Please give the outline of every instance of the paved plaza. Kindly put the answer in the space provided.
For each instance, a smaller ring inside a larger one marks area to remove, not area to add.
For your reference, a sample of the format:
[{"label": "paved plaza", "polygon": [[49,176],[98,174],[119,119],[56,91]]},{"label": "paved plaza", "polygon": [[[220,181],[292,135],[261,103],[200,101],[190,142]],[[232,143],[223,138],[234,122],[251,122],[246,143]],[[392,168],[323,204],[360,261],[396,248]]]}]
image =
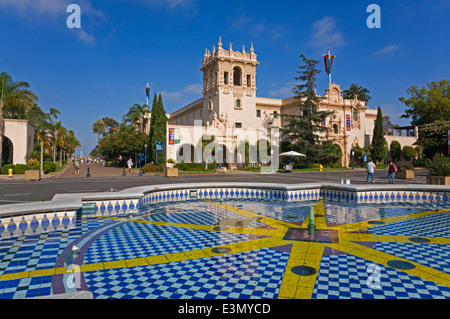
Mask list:
[{"label": "paved plaza", "polygon": [[[433,193],[416,194],[419,189],[429,189],[425,183],[426,170],[418,169],[414,180],[398,180],[396,186],[388,184],[386,170],[376,170],[374,184],[367,184],[365,169],[335,171],[264,174],[240,171],[232,171],[225,174],[189,174],[170,177],[125,172],[120,168],[95,165],[81,165],[80,175],[73,174],[70,166],[55,175],[49,175],[38,181],[27,181],[17,176],[0,180],[0,209],[3,213],[0,220],[0,299],[49,298],[95,299],[248,300],[303,299],[450,299],[450,209],[445,187]],[[24,205],[36,210],[41,200],[50,203],[62,196],[69,199],[81,196],[86,199],[72,216],[51,209],[46,213],[13,218],[3,212],[13,204]],[[369,192],[359,197],[363,203],[348,201],[349,193],[342,193],[341,187],[366,187]],[[142,190],[155,187],[156,194],[151,193],[129,200],[111,199],[123,193],[132,194],[128,189]],[[292,186],[290,197],[282,197],[279,185]],[[173,200],[175,196],[186,197],[194,184],[197,190],[194,198]],[[324,184],[334,185],[335,190],[321,190]],[[415,189],[415,194],[395,190]],[[108,197],[93,200],[98,193]],[[350,184],[342,185],[341,180],[349,180]],[[378,198],[375,205],[371,197]],[[165,188],[174,190],[166,193]]]},{"label": "paved plaza", "polygon": [[[257,172],[235,171],[230,171],[226,173],[206,174],[181,174],[177,177],[167,177],[160,175],[144,174],[140,177],[138,172],[125,172],[126,176],[122,176],[124,172],[123,168],[111,167],[104,167],[99,164],[83,165],[81,167],[78,175],[73,174],[73,170],[70,166],[55,175],[47,175],[40,181],[25,181],[23,176],[18,175],[8,179],[7,175],[0,175],[0,205],[45,200],[51,200],[56,193],[77,193],[113,191],[117,191],[138,186],[183,183],[222,182],[253,182],[290,184],[323,182],[340,183],[344,179],[349,180],[351,184],[360,185],[367,185],[365,169],[359,168],[352,170],[323,171],[263,174]],[[415,169],[415,179],[396,179],[396,185],[411,184],[416,185],[425,184],[427,172],[425,169]],[[387,170],[381,168],[375,172],[375,185],[388,184]],[[89,169],[90,177],[86,177]]]}]

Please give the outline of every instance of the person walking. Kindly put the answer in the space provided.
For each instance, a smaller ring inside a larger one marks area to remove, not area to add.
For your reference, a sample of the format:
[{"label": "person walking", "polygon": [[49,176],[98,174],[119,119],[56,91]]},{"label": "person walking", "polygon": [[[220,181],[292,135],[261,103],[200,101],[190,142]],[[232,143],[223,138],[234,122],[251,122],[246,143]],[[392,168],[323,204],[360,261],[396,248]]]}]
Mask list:
[{"label": "person walking", "polygon": [[367,165],[367,182],[368,184],[371,176],[372,182],[373,184],[374,182],[374,174],[376,166],[373,162],[373,160],[371,160]]},{"label": "person walking", "polygon": [[133,163],[131,158],[129,158],[129,160],[127,162],[128,168],[128,172],[130,172],[131,174],[132,170]]},{"label": "person walking", "polygon": [[79,162],[77,158],[75,158],[74,166],[75,168],[75,174],[78,175],[79,175],[80,168],[79,167]]},{"label": "person walking", "polygon": [[397,170],[397,169],[395,165],[392,161],[390,161],[388,167],[388,179],[389,183],[395,184],[395,174]]}]

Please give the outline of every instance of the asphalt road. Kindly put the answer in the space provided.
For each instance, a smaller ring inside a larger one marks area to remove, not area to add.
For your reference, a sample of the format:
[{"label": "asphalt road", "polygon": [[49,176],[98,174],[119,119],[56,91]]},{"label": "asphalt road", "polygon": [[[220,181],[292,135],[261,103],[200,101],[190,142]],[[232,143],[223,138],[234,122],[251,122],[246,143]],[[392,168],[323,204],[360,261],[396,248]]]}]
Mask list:
[{"label": "asphalt road", "polygon": [[[126,173],[128,176],[122,176],[123,170],[90,166],[91,177],[86,177],[88,165],[82,165],[79,175],[73,175],[70,167],[57,176],[36,181],[27,181],[18,178],[8,179],[3,177],[0,181],[0,205],[28,202],[51,200],[55,194],[70,193],[101,192],[113,190],[118,191],[129,188],[139,186],[176,183],[228,182],[269,183],[279,183],[290,184],[303,183],[326,182],[340,183],[342,179],[349,179],[352,184],[367,184],[365,170],[360,169],[341,171],[305,172],[266,174],[242,172],[236,173],[217,174],[181,175],[177,177],[171,177],[148,175],[138,176],[138,173]],[[423,170],[416,170],[416,177],[412,180],[396,180],[396,184],[425,184],[427,172]],[[383,169],[375,171],[375,184],[388,184],[387,171]]]}]

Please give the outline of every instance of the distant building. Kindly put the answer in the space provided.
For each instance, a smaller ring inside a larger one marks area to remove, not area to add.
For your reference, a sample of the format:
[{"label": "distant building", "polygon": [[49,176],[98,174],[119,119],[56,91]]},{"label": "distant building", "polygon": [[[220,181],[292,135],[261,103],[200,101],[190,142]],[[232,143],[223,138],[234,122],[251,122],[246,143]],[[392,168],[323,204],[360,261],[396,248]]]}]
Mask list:
[{"label": "distant building", "polygon": [[[285,114],[299,115],[298,101],[291,97],[280,99],[257,97],[256,74],[256,68],[259,64],[252,43],[249,52],[243,47],[241,51],[233,51],[231,43],[228,50],[224,49],[220,39],[216,50],[214,46],[212,52],[206,50],[201,69],[203,73],[203,97],[187,105],[168,115],[168,144],[165,157],[180,161],[194,161],[194,147],[198,145],[198,141],[204,133],[221,136],[219,143],[225,154],[228,164],[236,163],[236,151],[242,137],[250,130],[256,130],[261,133],[272,128],[280,128],[286,125],[281,116]],[[334,112],[322,125],[328,127],[328,132],[324,138],[328,140],[333,140],[335,144],[340,147],[343,153],[340,165],[349,166],[351,159],[351,151],[354,146],[368,147],[371,143],[377,111],[369,108],[365,102],[345,99],[341,96],[341,89],[339,85],[333,83],[328,85],[318,110],[330,110]],[[417,139],[417,129],[414,129],[401,144],[410,145]],[[254,144],[261,138],[265,137],[264,132],[261,137],[250,134],[249,143]],[[392,138],[387,136],[388,141]]]},{"label": "distant building", "polygon": [[3,165],[8,164],[27,164],[27,155],[33,151],[34,145],[34,126],[28,120],[12,119],[4,119],[2,154],[2,159]]}]

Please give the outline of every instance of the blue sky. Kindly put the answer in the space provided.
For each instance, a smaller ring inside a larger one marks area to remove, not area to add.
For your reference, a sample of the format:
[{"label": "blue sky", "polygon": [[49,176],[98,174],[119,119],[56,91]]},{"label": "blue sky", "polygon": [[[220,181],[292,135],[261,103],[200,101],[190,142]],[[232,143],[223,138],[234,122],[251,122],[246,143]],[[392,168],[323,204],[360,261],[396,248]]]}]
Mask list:
[{"label": "blue sky", "polygon": [[[230,41],[234,50],[249,49],[252,41],[260,64],[257,69],[257,96],[283,98],[290,97],[301,55],[321,61],[316,92],[323,94],[329,80],[323,68],[322,57],[329,47],[336,57],[332,75],[334,81],[344,89],[356,82],[370,90],[372,98],[369,107],[376,108],[379,104],[394,124],[407,125],[410,121],[399,118],[405,107],[397,99],[406,95],[406,89],[414,84],[420,86],[449,77],[450,2],[445,0],[399,1],[364,0],[342,1],[251,1],[145,0],[0,0],[0,71],[6,71],[16,80],[28,81],[39,98],[39,105],[46,111],[53,106],[61,111],[60,119],[65,127],[74,130],[82,145],[83,154],[89,153],[98,141],[91,129],[94,120],[107,116],[120,120],[134,103],[146,103],[145,88],[148,81],[153,92],[162,93],[166,112],[171,112],[201,97],[202,74],[199,70],[206,47],[211,51],[221,35],[224,47],[228,48]],[[71,2],[81,7],[81,29],[69,29],[65,23],[69,14],[65,11]],[[377,3],[381,10],[381,29],[367,28],[367,5]]]}]

